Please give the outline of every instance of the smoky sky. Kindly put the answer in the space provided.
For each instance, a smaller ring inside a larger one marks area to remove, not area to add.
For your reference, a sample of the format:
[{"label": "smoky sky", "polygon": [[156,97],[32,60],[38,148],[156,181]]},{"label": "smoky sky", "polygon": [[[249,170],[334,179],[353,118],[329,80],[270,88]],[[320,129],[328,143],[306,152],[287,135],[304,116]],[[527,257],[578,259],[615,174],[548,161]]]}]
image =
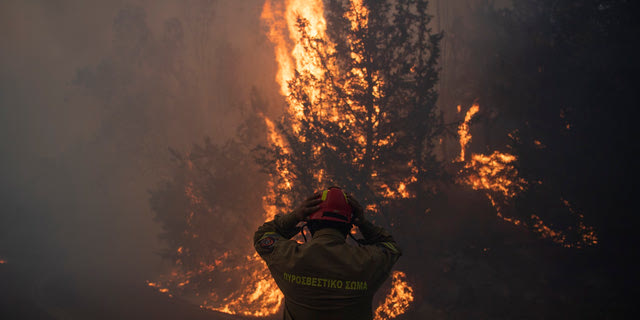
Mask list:
[{"label": "smoky sky", "polygon": [[[278,113],[283,103],[274,80],[276,67],[272,49],[260,21],[262,0],[224,1],[198,0],[185,1],[165,0],[112,1],[45,0],[39,1],[1,1],[0,6],[0,149],[1,196],[4,204],[0,218],[0,257],[13,261],[45,259],[64,268],[90,270],[101,268],[118,275],[133,274],[143,278],[158,266],[159,258],[155,253],[162,245],[157,238],[159,230],[148,204],[148,190],[169,175],[170,162],[169,147],[184,151],[207,136],[218,143],[232,136],[247,107],[252,92],[258,92],[268,104],[266,112]],[[448,19],[464,10],[468,4],[462,0],[444,9],[434,0],[432,9],[441,28],[449,27]],[[171,53],[163,41],[177,37],[178,53]]]},{"label": "smoky sky", "polygon": [[[107,278],[127,278],[138,283],[153,277],[161,268],[158,252],[163,244],[156,239],[160,230],[149,207],[149,190],[169,174],[170,160],[169,147],[184,152],[207,136],[218,143],[233,135],[253,91],[278,104],[273,52],[260,23],[261,1],[64,1],[1,1],[0,6],[0,162],[2,212],[0,218],[0,256],[14,266],[28,265],[43,269],[55,267],[73,274],[84,274]],[[179,30],[176,53],[171,57],[162,42],[172,35],[171,30]],[[171,69],[163,61],[176,61],[188,71]],[[142,48],[138,56],[132,52],[138,45]],[[137,41],[133,47],[127,47],[130,41]]]},{"label": "smoky sky", "polygon": [[[91,301],[92,306],[78,307],[74,316],[62,315],[58,318],[99,319],[205,319],[212,315],[185,315],[180,308],[168,310],[166,296],[151,297],[144,280],[153,280],[168,269],[157,252],[162,251],[161,228],[149,206],[150,190],[173,175],[170,147],[184,154],[206,137],[219,144],[234,136],[237,127],[252,108],[251,99],[257,94],[264,103],[261,110],[274,118],[286,105],[275,80],[277,64],[260,16],[264,0],[122,0],[102,1],[70,0],[2,0],[0,6],[0,259],[7,263],[0,265],[0,319],[14,301],[24,301],[23,309],[52,309],[48,305],[74,306]],[[453,63],[453,25],[468,23],[475,27],[466,16],[475,0],[442,0],[429,2],[435,32],[444,30],[438,103],[448,123],[461,119],[454,107],[460,102],[465,112],[473,98],[461,101]],[[464,218],[477,215],[467,208],[475,203],[452,196],[446,208],[467,213],[466,217],[447,215],[432,243],[450,246],[446,241],[474,228],[472,219]],[[445,300],[465,301],[456,297],[467,294],[452,275],[444,287],[427,289]],[[514,275],[497,285],[532,277],[505,264],[504,273]],[[491,144],[504,146],[504,138],[493,143],[474,130],[474,140],[479,149]],[[448,150],[437,151],[453,158],[459,151],[458,139],[452,138]],[[136,299],[144,300],[138,312],[122,311]],[[431,263],[433,282],[440,281],[441,264]],[[485,273],[472,274],[459,269],[471,285]],[[495,220],[493,211],[480,194],[488,219]],[[452,258],[440,257],[446,268],[459,253],[446,251]],[[482,28],[473,29],[474,38],[483,39]],[[522,237],[521,231],[500,225],[499,227]],[[416,277],[428,278],[430,270],[421,270]],[[485,283],[504,278],[501,271]],[[496,6],[505,7],[509,1],[495,1]],[[36,314],[21,318],[49,319]],[[574,270],[558,272],[557,280]],[[490,42],[480,42],[479,47],[492,47]],[[55,296],[68,297],[68,301],[54,300]],[[530,265],[525,259],[512,265]],[[481,286],[477,296],[488,295]],[[537,304],[525,299],[526,304],[537,308]],[[472,75],[475,68],[460,73]],[[515,260],[506,254],[504,261]],[[492,292],[507,292],[500,287]],[[495,242],[504,242],[497,234]],[[409,241],[428,242],[421,238]]]}]

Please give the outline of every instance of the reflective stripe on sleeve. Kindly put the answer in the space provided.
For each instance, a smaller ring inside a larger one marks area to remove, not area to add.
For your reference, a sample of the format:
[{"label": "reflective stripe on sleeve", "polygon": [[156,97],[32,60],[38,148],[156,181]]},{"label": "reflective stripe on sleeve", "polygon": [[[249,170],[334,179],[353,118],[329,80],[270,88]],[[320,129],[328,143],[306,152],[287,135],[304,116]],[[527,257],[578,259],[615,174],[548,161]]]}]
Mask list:
[{"label": "reflective stripe on sleeve", "polygon": [[397,254],[401,253],[400,252],[394,244],[390,242],[381,242],[382,246],[383,245],[394,253]]}]

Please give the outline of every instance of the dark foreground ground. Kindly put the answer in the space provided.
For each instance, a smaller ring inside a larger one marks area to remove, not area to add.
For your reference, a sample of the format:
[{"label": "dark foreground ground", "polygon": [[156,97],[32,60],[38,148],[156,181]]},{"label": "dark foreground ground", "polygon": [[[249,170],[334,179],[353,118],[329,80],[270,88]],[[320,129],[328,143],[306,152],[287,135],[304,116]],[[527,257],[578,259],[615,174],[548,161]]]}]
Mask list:
[{"label": "dark foreground ground", "polygon": [[192,319],[197,320],[244,319],[201,309],[197,306],[174,299],[169,299],[164,295],[156,292],[146,286],[144,282],[137,283],[129,280],[102,279],[98,276],[91,278],[80,277],[68,274],[60,270],[51,270],[47,272],[31,273],[28,267],[20,267],[10,261],[0,266],[0,319],[41,319],[45,320],[90,319],[102,320],[129,319]]},{"label": "dark foreground ground", "polygon": [[[480,248],[467,247],[466,251],[446,252],[435,255],[431,263],[427,263],[421,271],[416,268],[403,266],[415,290],[416,299],[407,313],[397,319],[626,319],[638,309],[631,304],[632,292],[624,292],[620,285],[611,281],[624,281],[624,275],[612,275],[593,269],[586,271],[579,269],[585,261],[566,256],[574,262],[564,261],[565,269],[548,270],[550,260],[540,262],[539,258],[560,259],[556,256],[541,256],[539,252],[522,254],[523,248],[503,249],[499,252],[487,252]],[[10,262],[0,265],[0,319],[81,319],[111,320],[116,319],[192,319],[196,320],[247,319],[200,309],[196,306],[177,299],[170,299],[146,286],[143,281],[137,282],[125,279],[103,279],[99,277],[78,277],[53,268],[47,272],[33,272],[30,268]],[[495,264],[499,260],[507,260],[511,262]],[[280,319],[278,315],[269,319]],[[509,256],[496,258],[505,254]]]},{"label": "dark foreground ground", "polygon": [[[414,230],[414,232],[393,231],[404,252],[395,269],[404,271],[414,290],[415,299],[408,311],[397,319],[627,319],[639,311],[634,300],[640,295],[637,285],[638,274],[633,259],[636,250],[631,243],[614,246],[605,244],[598,247],[578,250],[562,248],[520,228],[496,218],[493,210],[481,195],[453,191],[451,195],[433,206],[433,210],[420,218],[410,219],[410,227],[399,225],[397,229]],[[103,266],[100,271],[86,266],[72,266],[80,272],[45,261],[56,261],[53,257],[22,259],[6,257],[8,263],[0,264],[0,319],[94,319],[99,320],[126,319],[192,319],[197,320],[240,319],[244,318],[201,309],[197,306],[159,293],[146,286],[145,281],[154,277],[133,274],[128,268],[116,265]],[[280,319],[279,313],[269,319]],[[388,284],[379,291],[387,292]],[[465,205],[456,199],[465,198]]]}]

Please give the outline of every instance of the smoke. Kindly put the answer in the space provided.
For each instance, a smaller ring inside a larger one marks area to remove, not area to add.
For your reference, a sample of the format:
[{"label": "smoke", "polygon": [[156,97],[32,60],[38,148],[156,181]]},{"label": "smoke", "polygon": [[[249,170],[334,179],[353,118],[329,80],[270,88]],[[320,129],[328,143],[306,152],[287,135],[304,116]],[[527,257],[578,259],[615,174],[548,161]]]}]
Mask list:
[{"label": "smoke", "polygon": [[[264,113],[274,120],[284,104],[274,79],[277,67],[272,48],[259,21],[263,0],[125,0],[105,1],[54,0],[0,1],[0,261],[0,318],[157,319],[208,318],[212,315],[153,292],[144,282],[166,270],[157,252],[164,246],[156,236],[161,232],[149,205],[149,190],[172,175],[169,147],[185,153],[207,136],[216,144],[234,135],[237,126],[248,113],[252,91],[266,101]],[[444,31],[438,102],[447,124],[458,121],[462,115],[453,110],[459,103],[465,111],[480,96],[482,122],[472,126],[470,152],[484,152],[508,145],[507,133],[520,125],[522,137],[539,139],[555,152],[547,157],[530,154],[528,167],[546,174],[562,193],[604,231],[609,231],[609,245],[600,251],[581,252],[552,250],[523,230],[498,221],[483,195],[458,190],[446,191],[418,221],[403,221],[415,233],[399,234],[398,241],[425,251],[407,250],[400,261],[417,293],[414,315],[465,317],[471,314],[499,317],[532,313],[547,318],[574,311],[624,314],[626,305],[621,289],[627,286],[630,268],[617,263],[631,257],[629,211],[613,208],[630,203],[631,193],[630,118],[621,120],[619,115],[628,115],[635,104],[634,71],[638,69],[630,35],[638,30],[625,1],[601,2],[594,22],[581,25],[564,55],[537,55],[531,48],[553,53],[558,49],[537,40],[551,36],[547,29],[530,38],[527,29],[537,30],[546,20],[532,21],[527,25],[503,26],[479,8],[488,3],[510,8],[510,1],[436,0],[430,2],[435,31]],[[590,22],[572,14],[590,6],[577,6],[552,17],[549,21]],[[443,142],[440,156],[453,159],[460,150],[456,137]],[[537,115],[539,127],[522,126],[520,115]],[[550,120],[567,121],[566,130],[549,130]],[[569,298],[574,294],[596,303],[576,304]],[[517,7],[532,3],[548,7],[547,1],[512,2]],[[559,33],[572,36],[573,27]]]},{"label": "smoke", "polygon": [[[24,279],[26,286],[42,287],[61,277],[70,281],[58,286],[77,293],[89,287],[96,292],[109,289],[109,282],[134,287],[157,274],[161,267],[158,252],[162,245],[157,238],[160,230],[149,207],[149,189],[169,175],[170,161],[169,146],[183,152],[207,136],[220,143],[233,135],[247,108],[252,90],[259,91],[273,106],[278,102],[273,55],[260,24],[261,1],[63,1],[3,1],[0,5],[0,122],[0,164],[2,211],[0,218],[0,258],[7,260],[0,273],[2,279],[16,275]],[[39,305],[41,299],[26,291],[28,303]],[[17,294],[3,291],[2,297]]]}]

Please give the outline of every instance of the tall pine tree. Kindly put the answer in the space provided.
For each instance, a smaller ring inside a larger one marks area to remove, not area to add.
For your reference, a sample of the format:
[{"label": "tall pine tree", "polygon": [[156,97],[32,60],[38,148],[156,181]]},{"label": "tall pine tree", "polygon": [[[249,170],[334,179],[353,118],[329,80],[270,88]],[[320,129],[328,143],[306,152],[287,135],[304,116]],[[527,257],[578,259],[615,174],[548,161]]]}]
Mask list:
[{"label": "tall pine tree", "polygon": [[263,148],[259,158],[265,168],[273,177],[277,177],[275,204],[284,210],[309,194],[328,185],[338,185],[353,193],[386,223],[393,224],[398,216],[387,214],[389,208],[398,205],[398,199],[410,199],[433,191],[442,173],[441,162],[435,158],[434,143],[441,133],[442,122],[435,105],[437,97],[435,86],[438,78],[437,63],[441,34],[434,34],[429,27],[431,17],[427,12],[427,1],[347,1],[333,0],[326,3],[325,16],[328,27],[325,36],[310,33],[309,22],[302,17],[298,18],[299,43],[303,46],[308,64],[295,70],[295,77],[289,83],[288,102],[291,110],[277,123],[276,130],[284,144]]}]

